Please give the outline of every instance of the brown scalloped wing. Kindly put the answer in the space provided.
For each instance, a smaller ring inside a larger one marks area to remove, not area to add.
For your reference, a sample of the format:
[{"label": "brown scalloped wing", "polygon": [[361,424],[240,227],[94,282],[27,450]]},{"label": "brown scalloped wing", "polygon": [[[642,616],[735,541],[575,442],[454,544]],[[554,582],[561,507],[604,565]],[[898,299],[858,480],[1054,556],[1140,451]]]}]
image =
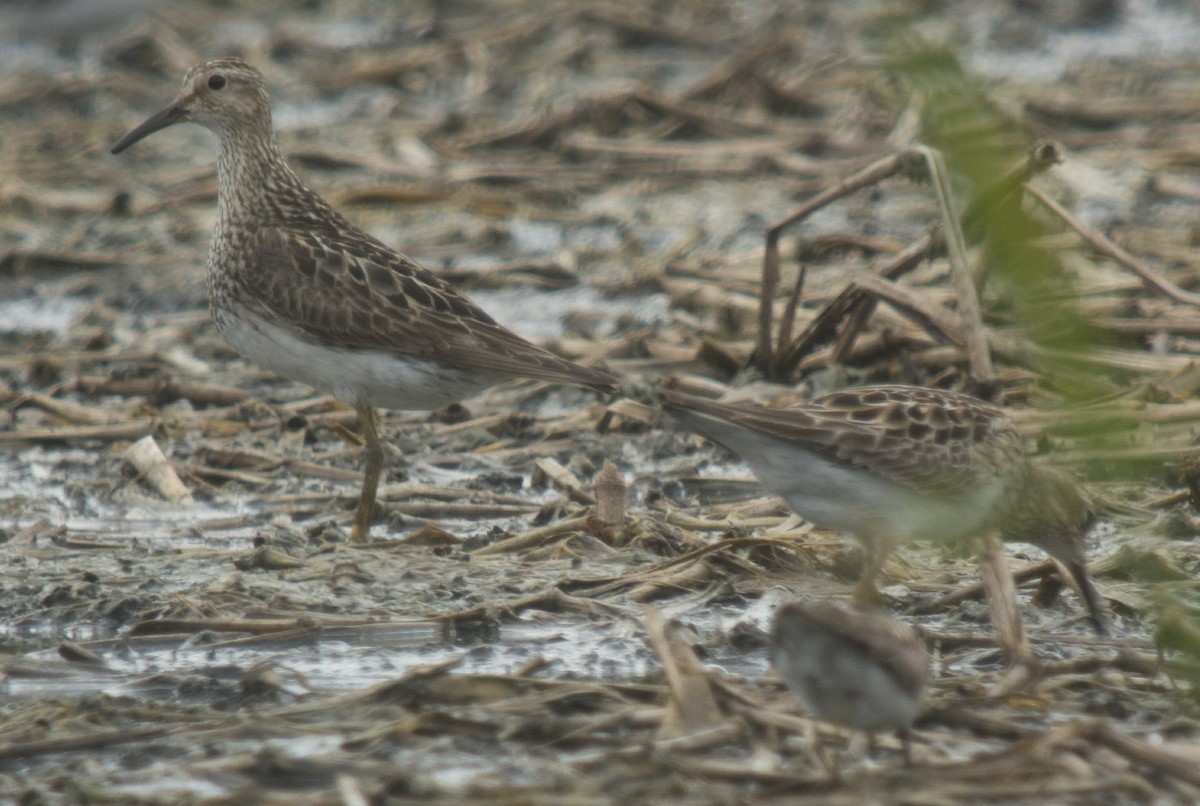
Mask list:
[{"label": "brown scalloped wing", "polygon": [[1020,453],[1020,439],[1010,419],[999,410],[979,400],[950,392],[904,386],[876,386],[842,391],[782,409],[773,409],[720,403],[664,390],[663,405],[701,412],[748,429],[764,433],[849,466],[864,468],[879,476],[928,493],[951,494],[983,484],[996,473],[996,464]]},{"label": "brown scalloped wing", "polygon": [[571,383],[607,392],[613,391],[617,379],[607,373],[583,367],[559,357],[504,328],[460,292],[415,263],[368,236],[344,233],[331,228],[321,232],[297,232],[280,228],[261,228],[252,236],[244,251],[258,263],[239,273],[236,282],[243,286],[242,302],[255,301],[263,313],[328,344],[349,348],[373,349],[430,358],[452,366],[475,368],[540,380]]}]

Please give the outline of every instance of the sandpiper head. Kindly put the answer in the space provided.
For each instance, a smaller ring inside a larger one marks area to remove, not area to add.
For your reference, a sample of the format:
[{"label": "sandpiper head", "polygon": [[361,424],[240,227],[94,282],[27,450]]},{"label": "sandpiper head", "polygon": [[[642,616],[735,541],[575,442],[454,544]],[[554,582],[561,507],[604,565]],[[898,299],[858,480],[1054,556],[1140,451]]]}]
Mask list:
[{"label": "sandpiper head", "polygon": [[1027,466],[1027,475],[1023,484],[1012,486],[1013,497],[1001,527],[1007,540],[1028,542],[1041,546],[1053,555],[1062,559],[1083,555],[1083,537],[1093,524],[1094,518],[1090,505],[1075,480],[1065,473],[1052,467],[1032,463]]},{"label": "sandpiper head", "polygon": [[1012,501],[1000,525],[1004,540],[1031,543],[1040,547],[1063,564],[1074,580],[1085,600],[1095,630],[1102,635],[1107,632],[1100,595],[1093,586],[1087,574],[1085,549],[1086,537],[1096,521],[1092,506],[1074,479],[1062,471],[1049,467],[1030,464],[1026,483],[1013,489],[1018,499]]},{"label": "sandpiper head", "polygon": [[270,111],[269,98],[262,75],[258,70],[240,59],[227,58],[207,62],[194,67],[186,74],[181,92],[173,102],[128,133],[111,149],[112,153],[118,154],[152,133],[180,122],[192,122],[203,126],[220,135],[249,125],[270,133]]}]

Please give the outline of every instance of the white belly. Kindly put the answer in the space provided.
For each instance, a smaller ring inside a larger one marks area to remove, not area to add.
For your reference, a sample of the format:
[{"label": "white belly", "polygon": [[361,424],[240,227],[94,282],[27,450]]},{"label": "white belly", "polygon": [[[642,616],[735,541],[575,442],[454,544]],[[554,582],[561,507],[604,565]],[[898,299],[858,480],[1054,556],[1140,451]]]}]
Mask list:
[{"label": "white belly", "polygon": [[883,539],[898,544],[916,540],[947,541],[971,536],[983,527],[999,501],[1003,491],[1003,482],[998,478],[980,487],[953,497],[934,496],[837,464],[765,436],[744,432],[742,440],[756,443],[740,452],[756,476],[767,489],[785,499],[793,510],[818,527],[850,533],[867,541]]},{"label": "white belly", "polygon": [[446,366],[430,359],[375,350],[326,347],[299,336],[291,329],[254,317],[241,316],[227,310],[212,311],[219,332],[238,353],[266,369],[333,395],[348,406],[362,405],[402,410],[433,410],[459,400],[509,377],[505,374]]}]

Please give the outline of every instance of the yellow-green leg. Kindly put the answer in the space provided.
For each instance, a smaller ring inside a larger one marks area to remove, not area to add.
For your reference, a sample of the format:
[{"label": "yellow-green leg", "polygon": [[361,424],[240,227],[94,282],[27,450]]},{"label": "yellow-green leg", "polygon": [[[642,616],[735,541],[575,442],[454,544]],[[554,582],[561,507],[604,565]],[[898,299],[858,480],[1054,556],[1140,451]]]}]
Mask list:
[{"label": "yellow-green leg", "polygon": [[371,518],[373,513],[379,479],[381,475],[384,457],[384,451],[378,435],[378,420],[374,408],[361,406],[356,409],[358,421],[363,433],[364,441],[364,480],[354,522],[350,536],[350,543],[359,543],[366,542]]},{"label": "yellow-green leg", "polygon": [[880,605],[882,598],[875,587],[875,580],[883,564],[891,552],[891,544],[884,540],[864,540],[863,544],[865,557],[863,570],[859,580],[854,590],[854,598],[863,604]]}]

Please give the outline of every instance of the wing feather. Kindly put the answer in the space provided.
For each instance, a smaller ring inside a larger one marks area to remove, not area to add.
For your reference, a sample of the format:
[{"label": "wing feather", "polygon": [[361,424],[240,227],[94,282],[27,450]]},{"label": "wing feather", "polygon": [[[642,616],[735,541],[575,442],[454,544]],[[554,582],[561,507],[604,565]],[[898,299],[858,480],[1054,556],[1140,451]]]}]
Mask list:
[{"label": "wing feather", "polygon": [[[1006,459],[1020,452],[1020,439],[1011,420],[1000,410],[984,402],[960,394],[902,386],[880,386],[846,390],[785,408],[769,408],[721,403],[667,390],[661,392],[665,408],[698,412],[748,430],[766,434],[845,465],[867,469],[879,476],[926,493],[951,494],[978,486],[1003,471]],[[691,417],[689,423],[705,434],[703,421]],[[737,444],[726,445],[736,452]]]},{"label": "wing feather", "polygon": [[265,227],[253,232],[243,254],[253,256],[254,265],[246,265],[234,280],[244,286],[239,297],[258,306],[257,313],[325,343],[349,349],[369,349],[433,359],[450,366],[483,369],[546,381],[565,382],[611,392],[617,379],[607,373],[576,365],[530,342],[502,326],[457,289],[404,256],[364,234],[334,229],[302,232],[280,227]]}]

